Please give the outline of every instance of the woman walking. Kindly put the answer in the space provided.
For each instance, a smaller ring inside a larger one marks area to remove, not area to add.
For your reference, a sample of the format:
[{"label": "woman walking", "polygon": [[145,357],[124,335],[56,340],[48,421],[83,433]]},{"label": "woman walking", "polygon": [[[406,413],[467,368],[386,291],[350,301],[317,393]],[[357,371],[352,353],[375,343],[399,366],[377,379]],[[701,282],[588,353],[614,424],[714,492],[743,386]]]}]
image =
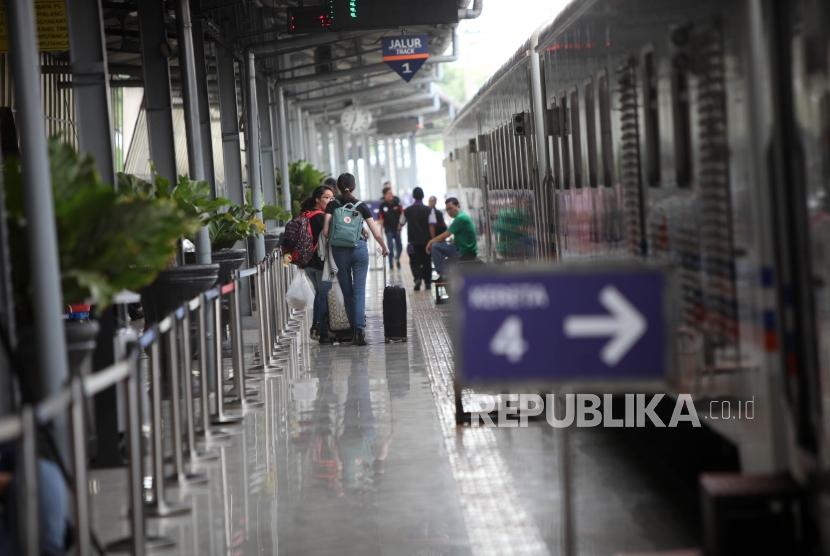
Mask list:
[{"label": "woman walking", "polygon": [[[311,335],[318,338],[321,345],[329,343],[327,295],[332,283],[323,279],[323,262],[315,249],[311,260],[304,270],[314,287],[315,293],[313,308],[313,322]],[[318,244],[320,234],[323,230],[325,225],[325,213],[327,205],[334,197],[334,191],[328,185],[321,185],[314,190],[310,198],[303,202],[301,208],[304,214],[309,220],[314,246]]]},{"label": "woman walking", "polygon": [[[361,222],[365,222],[380,246],[383,257],[389,253],[384,240],[368,206],[361,203],[353,194],[356,185],[354,175],[345,172],[338,177],[337,186],[340,195],[327,204],[326,211],[324,233],[331,243],[333,257],[338,269],[338,282],[343,293],[346,310],[353,330],[353,343],[360,346],[365,345],[365,292],[369,258],[366,240],[362,232]],[[337,222],[333,220],[337,210],[352,205],[352,210],[338,218]],[[343,238],[359,227],[359,232],[354,237],[353,242],[344,242]]]}]

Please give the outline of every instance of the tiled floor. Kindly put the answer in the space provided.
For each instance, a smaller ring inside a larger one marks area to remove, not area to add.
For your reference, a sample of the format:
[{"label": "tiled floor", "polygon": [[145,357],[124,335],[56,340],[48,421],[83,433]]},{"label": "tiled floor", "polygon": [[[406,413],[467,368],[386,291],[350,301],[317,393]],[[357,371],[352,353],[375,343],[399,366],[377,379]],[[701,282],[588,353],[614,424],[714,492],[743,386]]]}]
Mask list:
[{"label": "tiled floor", "polygon": [[[370,271],[367,346],[311,346],[311,365],[292,380],[284,375],[267,376],[258,385],[264,408],[250,412],[225,443],[213,447],[218,460],[198,467],[210,477],[207,485],[170,494],[188,501],[193,511],[181,517],[149,520],[150,531],[176,540],[172,554],[351,554],[360,555],[561,554],[562,531],[559,465],[557,461],[559,434],[542,422],[523,429],[455,428],[451,401],[452,351],[443,322],[447,305],[436,309],[427,292],[409,292],[409,342],[384,344],[380,311],[381,271]],[[678,510],[672,492],[643,470],[624,435],[600,431],[581,431],[571,435],[579,554],[611,555],[617,551],[683,547],[694,544],[696,532],[685,511]],[[123,471],[96,471],[91,486],[96,534],[105,543],[126,532]],[[394,272],[389,279],[411,286],[408,270]]]}]

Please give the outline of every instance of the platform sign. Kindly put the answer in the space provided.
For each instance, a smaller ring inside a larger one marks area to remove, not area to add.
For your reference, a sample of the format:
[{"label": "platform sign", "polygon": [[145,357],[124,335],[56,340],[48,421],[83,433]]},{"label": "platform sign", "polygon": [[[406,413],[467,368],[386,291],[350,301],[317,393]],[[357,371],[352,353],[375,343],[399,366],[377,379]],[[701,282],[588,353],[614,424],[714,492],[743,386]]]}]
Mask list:
[{"label": "platform sign", "polygon": [[547,267],[465,265],[455,278],[454,305],[456,370],[458,383],[466,385],[549,384],[619,383],[638,384],[663,382],[666,378],[669,356],[670,320],[666,305],[668,278],[663,270],[650,266],[627,264],[594,267],[584,265]]},{"label": "platform sign", "polygon": [[383,37],[382,44],[383,60],[408,83],[429,57],[428,47],[429,35]]}]

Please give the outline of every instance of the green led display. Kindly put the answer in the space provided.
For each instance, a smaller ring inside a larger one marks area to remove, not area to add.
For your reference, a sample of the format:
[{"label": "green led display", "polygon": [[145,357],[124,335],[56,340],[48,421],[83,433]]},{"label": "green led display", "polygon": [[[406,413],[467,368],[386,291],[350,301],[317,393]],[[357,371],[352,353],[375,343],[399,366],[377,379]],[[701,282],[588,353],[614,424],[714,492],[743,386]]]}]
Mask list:
[{"label": "green led display", "polygon": [[358,1],[356,0],[349,0],[349,14],[351,18],[355,19],[358,17],[357,10],[357,5]]}]

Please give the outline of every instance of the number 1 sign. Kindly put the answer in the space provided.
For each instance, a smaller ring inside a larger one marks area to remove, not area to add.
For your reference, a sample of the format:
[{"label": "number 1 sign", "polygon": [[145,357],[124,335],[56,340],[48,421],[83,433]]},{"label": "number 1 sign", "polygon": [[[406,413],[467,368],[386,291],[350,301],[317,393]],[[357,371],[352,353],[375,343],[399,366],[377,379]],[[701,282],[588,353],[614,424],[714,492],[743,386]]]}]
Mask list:
[{"label": "number 1 sign", "polygon": [[428,47],[429,41],[429,35],[420,35],[416,36],[405,36],[387,37],[382,39],[383,60],[399,74],[405,81],[409,82],[415,74],[419,70],[429,57]]}]

